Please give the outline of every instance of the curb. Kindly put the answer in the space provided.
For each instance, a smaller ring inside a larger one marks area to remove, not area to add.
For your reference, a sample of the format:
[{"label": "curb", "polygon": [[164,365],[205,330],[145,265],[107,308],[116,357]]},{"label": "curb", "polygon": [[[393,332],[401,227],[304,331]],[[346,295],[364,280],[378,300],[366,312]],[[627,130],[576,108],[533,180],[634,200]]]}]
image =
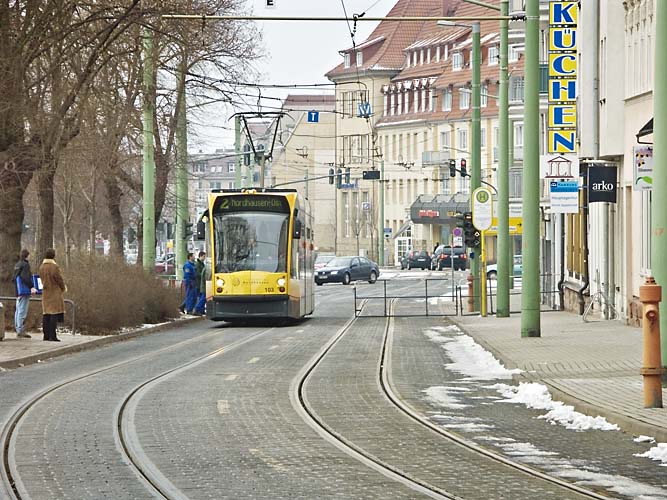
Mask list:
[{"label": "curb", "polygon": [[92,349],[112,343],[125,341],[137,338],[192,323],[197,321],[201,321],[204,317],[196,317],[179,320],[174,320],[167,323],[116,335],[107,336],[74,345],[60,347],[55,349],[24,357],[6,361],[0,363],[0,369],[8,370],[23,367],[65,355]]}]

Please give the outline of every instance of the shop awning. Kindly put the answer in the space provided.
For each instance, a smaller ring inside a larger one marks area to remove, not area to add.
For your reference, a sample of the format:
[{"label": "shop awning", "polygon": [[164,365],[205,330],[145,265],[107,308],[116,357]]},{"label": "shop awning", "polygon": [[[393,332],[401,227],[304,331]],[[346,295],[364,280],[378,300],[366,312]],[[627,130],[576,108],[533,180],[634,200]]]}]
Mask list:
[{"label": "shop awning", "polygon": [[651,118],[639,131],[636,135],[638,142],[642,142],[638,140],[645,136],[653,134],[653,118]]},{"label": "shop awning", "polygon": [[441,194],[435,195],[420,195],[410,207],[410,218],[414,223],[423,224],[450,224],[457,213],[467,212],[470,202],[468,194],[457,193],[453,195],[445,195]]}]

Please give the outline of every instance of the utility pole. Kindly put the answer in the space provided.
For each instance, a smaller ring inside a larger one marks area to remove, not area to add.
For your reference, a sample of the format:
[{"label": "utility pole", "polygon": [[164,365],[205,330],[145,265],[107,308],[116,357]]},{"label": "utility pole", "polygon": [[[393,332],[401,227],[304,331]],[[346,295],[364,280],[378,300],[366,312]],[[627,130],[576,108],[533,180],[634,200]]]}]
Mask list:
[{"label": "utility pole", "polygon": [[235,119],[235,153],[236,157],[235,180],[235,188],[239,190],[242,186],[242,171],[244,163],[241,154],[241,116],[236,114]]},{"label": "utility pole", "polygon": [[[655,72],[653,89],[654,105],[653,123],[654,139],[654,172],[652,196],[652,235],[651,266],[653,274],[658,284],[664,289],[667,285],[667,266],[664,259],[667,254],[667,235],[665,231],[667,227],[667,171],[663,167],[667,166],[667,118],[665,111],[667,103],[667,4],[663,1],[658,1],[656,5],[655,23],[656,27],[655,52]],[[667,311],[666,300],[660,303],[659,319],[660,323],[661,355],[663,370],[663,381],[667,375],[664,370],[667,365]]]},{"label": "utility pole", "polygon": [[539,113],[539,0],[526,0],[525,67],[524,126],[523,199],[522,213],[523,217],[523,228],[522,249],[523,259],[521,333],[521,337],[540,337],[540,295],[539,256],[540,252],[539,229],[540,216],[539,211],[539,153],[540,126]]},{"label": "utility pole", "polygon": [[153,34],[150,27],[145,27],[143,34],[143,50],[144,54],[143,81],[143,114],[142,118],[143,128],[143,245],[142,253],[143,257],[143,266],[146,271],[153,271],[155,263],[155,172],[154,149],[154,125],[153,121],[154,113],[154,69],[153,46]]},{"label": "utility pole", "polygon": [[[498,245],[497,264],[497,317],[510,317],[510,279],[512,256],[510,248],[509,221],[509,128],[508,69],[508,21],[503,19],[500,23],[500,47],[499,104],[499,145],[498,186],[497,241]],[[500,7],[501,16],[507,16],[509,12],[509,0],[501,0]]]},{"label": "utility pole", "polygon": [[[471,62],[472,70],[472,108],[471,177],[470,194],[472,204],[472,194],[474,190],[481,186],[481,67],[480,22],[471,23],[472,31],[472,58]],[[471,273],[474,279],[474,306],[476,311],[481,310],[481,300],[485,300],[485,297],[481,297],[481,281],[486,277],[479,275],[483,270],[481,264],[481,251],[471,263]]]},{"label": "utility pole", "polygon": [[186,224],[189,223],[189,201],[187,169],[187,131],[186,108],[185,75],[187,68],[187,58],[185,50],[182,51],[180,68],[177,74],[178,104],[176,120],[176,211],[175,252],[176,276],[178,280],[183,280],[183,266],[186,260],[187,248]]}]

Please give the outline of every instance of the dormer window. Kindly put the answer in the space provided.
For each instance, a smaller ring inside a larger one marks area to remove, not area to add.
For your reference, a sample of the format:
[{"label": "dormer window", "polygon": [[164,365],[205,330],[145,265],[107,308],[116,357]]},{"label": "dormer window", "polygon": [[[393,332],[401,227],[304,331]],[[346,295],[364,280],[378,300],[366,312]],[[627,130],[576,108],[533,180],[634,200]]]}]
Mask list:
[{"label": "dormer window", "polygon": [[363,65],[363,55],[362,51],[357,51],[356,54],[356,65],[359,67]]},{"label": "dormer window", "polygon": [[345,53],[344,56],[344,66],[345,68],[349,68],[351,64],[351,57],[350,53]]},{"label": "dormer window", "polygon": [[438,46],[436,48],[436,62],[440,62],[441,48],[442,47]]},{"label": "dormer window", "polygon": [[413,64],[411,65],[416,66],[417,64],[417,51],[414,51],[413,54]]},{"label": "dormer window", "polygon": [[452,69],[455,70],[461,70],[463,67],[463,54],[460,52],[456,52],[452,54]]},{"label": "dormer window", "polygon": [[488,65],[497,65],[499,62],[499,51],[498,46],[491,46],[488,50]]}]

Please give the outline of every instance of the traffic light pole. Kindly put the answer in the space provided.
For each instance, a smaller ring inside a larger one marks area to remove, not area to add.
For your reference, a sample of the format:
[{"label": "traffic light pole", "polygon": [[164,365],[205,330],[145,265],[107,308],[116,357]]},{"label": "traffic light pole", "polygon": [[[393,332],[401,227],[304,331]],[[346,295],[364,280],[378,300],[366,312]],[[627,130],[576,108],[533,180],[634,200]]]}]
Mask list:
[{"label": "traffic light pole", "polygon": [[380,174],[379,197],[380,212],[379,217],[378,246],[378,262],[380,266],[385,266],[385,261],[384,257],[385,251],[385,239],[384,234],[385,214],[384,191],[385,176],[384,175],[384,159],[382,159],[380,163]]}]

